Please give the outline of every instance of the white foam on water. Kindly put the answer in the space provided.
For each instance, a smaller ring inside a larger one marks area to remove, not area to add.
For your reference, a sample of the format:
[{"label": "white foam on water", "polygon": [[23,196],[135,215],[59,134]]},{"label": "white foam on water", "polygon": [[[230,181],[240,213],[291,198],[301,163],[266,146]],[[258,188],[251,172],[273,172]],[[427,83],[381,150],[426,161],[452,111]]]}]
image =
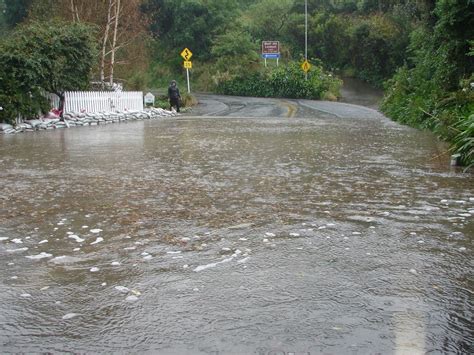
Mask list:
[{"label": "white foam on water", "polygon": [[94,272],[98,272],[101,270],[97,267],[92,267],[90,270],[90,272],[96,273]]},{"label": "white foam on water", "polygon": [[83,224],[82,229],[86,229],[90,227],[86,225],[84,225]]},{"label": "white foam on water", "polygon": [[9,249],[6,251],[10,253],[21,252],[26,251],[29,249],[26,247],[22,248],[16,249]]},{"label": "white foam on water", "polygon": [[44,291],[50,288],[50,286],[44,286],[46,287],[42,287],[40,290],[40,291]]},{"label": "white foam on water", "polygon": [[181,251],[167,251],[167,254],[181,254]]},{"label": "white foam on water", "polygon": [[410,269],[409,272],[414,275],[417,275],[419,273],[414,269]]},{"label": "white foam on water", "polygon": [[100,229],[96,228],[98,229],[91,229],[90,232],[94,234],[97,234],[103,231],[104,230]]},{"label": "white foam on water", "polygon": [[327,224],[326,225],[326,226],[331,227],[337,225],[333,223],[329,223]]},{"label": "white foam on water", "polygon": [[419,244],[423,244],[426,243],[422,240],[419,240],[418,242]]},{"label": "white foam on water", "polygon": [[141,255],[142,256],[146,256],[150,255],[150,254],[146,252],[142,252]]},{"label": "white foam on water", "polygon": [[135,247],[128,247],[124,248],[124,250],[134,250],[137,248]]},{"label": "white foam on water", "polygon": [[466,248],[465,247],[461,247],[460,246],[459,251],[466,251]]},{"label": "white foam on water", "polygon": [[62,222],[58,222],[57,225],[64,225],[64,223]]},{"label": "white foam on water", "polygon": [[266,232],[265,235],[269,237],[274,237],[277,235],[275,234],[270,232]]},{"label": "white foam on water", "polygon": [[73,251],[76,252],[81,250],[81,248],[74,248]]},{"label": "white foam on water", "polygon": [[108,285],[106,284],[108,283],[104,282],[100,285],[103,286],[104,286],[104,287]]},{"label": "white foam on water", "polygon": [[263,240],[264,243],[268,243],[270,241],[266,238],[264,239]]},{"label": "white foam on water", "polygon": [[62,320],[68,320],[74,318],[78,316],[80,316],[80,314],[76,313],[69,313],[67,314],[62,317]]},{"label": "white foam on water", "polygon": [[124,293],[128,293],[130,290],[130,289],[124,286],[115,286],[114,288],[120,292]]},{"label": "white foam on water", "polygon": [[234,254],[229,257],[217,262],[211,263],[210,264],[197,266],[193,271],[198,272],[211,268],[213,268],[221,264],[230,262],[231,261],[239,255],[242,254],[242,251],[238,249],[234,252]]},{"label": "white foam on water", "polygon": [[127,299],[124,299],[128,302],[134,302],[138,301],[138,297],[134,295],[131,295],[125,298]]},{"label": "white foam on water", "polygon": [[145,260],[149,260],[153,258],[152,255],[148,255],[143,258]]},{"label": "white foam on water", "polygon": [[30,298],[31,296],[31,294],[25,293],[24,293],[19,296],[25,298]]},{"label": "white foam on water", "polygon": [[77,242],[80,243],[84,242],[86,240],[84,239],[79,237],[78,235],[72,234],[73,235],[69,235],[68,238],[73,239]]},{"label": "white foam on water", "polygon": [[220,250],[225,251],[231,251],[231,249],[227,247],[224,247]]},{"label": "white foam on water", "polygon": [[327,228],[326,226],[321,226],[317,228],[319,229],[317,230],[323,230]]},{"label": "white foam on water", "polygon": [[473,216],[469,213],[462,213],[457,215],[460,215],[458,216],[465,217],[469,217]]},{"label": "white foam on water", "polygon": [[11,266],[15,265],[15,263],[11,262],[6,265]]},{"label": "white foam on water", "polygon": [[184,237],[180,239],[182,240],[180,241],[187,242],[191,240],[192,239],[188,237]]},{"label": "white foam on water", "polygon": [[69,231],[65,234],[69,235],[73,235],[75,233],[70,231]]},{"label": "white foam on water", "polygon": [[189,265],[185,264],[184,266],[183,264],[183,269],[185,269],[189,268]]},{"label": "white foam on water", "polygon": [[0,237],[0,241],[5,241],[9,239],[8,237]]},{"label": "white foam on water", "polygon": [[16,244],[23,244],[23,243],[22,239],[18,238],[14,238],[16,239],[12,239],[11,241]]},{"label": "white foam on water", "polygon": [[10,279],[15,280],[19,279],[18,278],[18,276],[13,276],[11,277],[10,278]]},{"label": "white foam on water", "polygon": [[98,237],[94,242],[90,243],[90,245],[94,245],[99,243],[105,240],[101,237]]},{"label": "white foam on water", "polygon": [[239,241],[246,241],[249,239],[245,238],[239,238]]},{"label": "white foam on water", "polygon": [[48,243],[48,240],[43,240],[38,243],[39,244],[41,245],[42,244]]},{"label": "white foam on water", "polygon": [[40,260],[40,259],[52,257],[54,255],[44,252],[41,253],[37,255],[27,256],[25,257],[32,260]]},{"label": "white foam on water", "polygon": [[352,235],[361,235],[361,233],[359,232],[352,232]]},{"label": "white foam on water", "polygon": [[110,264],[113,266],[119,266],[122,264],[119,262],[115,261]]},{"label": "white foam on water", "polygon": [[301,235],[298,233],[289,233],[289,235],[294,237],[298,237]]},{"label": "white foam on water", "polygon": [[245,257],[245,258],[238,260],[237,263],[242,264],[240,263],[245,263],[251,258],[249,257]]}]

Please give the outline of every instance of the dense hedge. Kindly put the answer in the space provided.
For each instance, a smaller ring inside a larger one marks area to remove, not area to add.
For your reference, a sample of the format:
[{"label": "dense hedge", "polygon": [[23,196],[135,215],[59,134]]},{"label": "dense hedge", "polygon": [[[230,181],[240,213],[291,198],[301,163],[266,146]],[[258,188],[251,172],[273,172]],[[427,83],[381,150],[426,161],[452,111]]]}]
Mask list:
[{"label": "dense hedge", "polygon": [[313,65],[311,69],[308,73],[308,77],[305,81],[305,73],[301,70],[300,63],[292,62],[287,65],[282,65],[276,68],[244,74],[238,75],[225,79],[221,79],[216,88],[217,93],[229,95],[246,96],[294,98],[317,99],[336,99],[339,95],[339,90],[342,84],[342,81],[322,69],[321,65]]},{"label": "dense hedge", "polygon": [[431,20],[413,31],[409,47],[410,61],[396,73],[394,77],[386,83],[386,93],[381,109],[390,117],[398,121],[415,127],[430,129],[452,144],[451,152],[461,154],[461,162],[469,167],[474,166],[474,125],[473,121],[474,111],[474,41],[474,5],[467,2],[456,2],[444,0],[438,0]]}]

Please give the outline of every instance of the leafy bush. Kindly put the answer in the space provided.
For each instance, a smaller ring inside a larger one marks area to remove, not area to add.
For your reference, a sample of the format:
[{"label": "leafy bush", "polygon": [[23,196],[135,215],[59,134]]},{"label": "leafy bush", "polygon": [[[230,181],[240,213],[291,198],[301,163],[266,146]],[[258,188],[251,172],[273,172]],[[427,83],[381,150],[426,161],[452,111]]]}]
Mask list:
[{"label": "leafy bush", "polygon": [[227,78],[223,77],[221,81],[217,85],[216,92],[224,94],[242,96],[273,97],[295,98],[318,99],[333,96],[338,97],[342,82],[331,74],[324,71],[320,65],[313,65],[308,75],[308,80],[305,80],[305,75],[300,67],[300,63],[293,62],[286,65],[262,71],[258,71],[244,75],[240,75]]},{"label": "leafy bush", "polygon": [[474,111],[474,89],[471,85],[474,81],[473,69],[474,65],[471,56],[470,41],[474,35],[474,19],[471,15],[468,3],[443,0],[437,0],[433,20],[435,24],[428,23],[412,32],[409,45],[410,62],[398,71],[394,77],[386,83],[386,94],[382,104],[382,110],[390,117],[400,122],[420,128],[427,128],[433,130],[442,138],[453,144],[452,150],[461,154],[461,161],[468,165],[472,165],[472,115]]},{"label": "leafy bush", "polygon": [[454,137],[453,142],[452,151],[461,155],[461,163],[467,167],[467,169],[474,167],[474,114],[472,114],[465,119],[460,120],[456,127],[458,134]]},{"label": "leafy bush", "polygon": [[0,120],[12,121],[19,115],[36,115],[41,111],[48,109],[47,102],[44,97],[44,93],[55,93],[62,99],[65,91],[84,89],[88,87],[91,70],[96,54],[94,34],[94,29],[89,26],[78,23],[72,24],[55,21],[38,23],[34,22],[25,26],[21,26],[10,36],[2,40],[0,45],[0,105],[5,109],[0,112]]}]

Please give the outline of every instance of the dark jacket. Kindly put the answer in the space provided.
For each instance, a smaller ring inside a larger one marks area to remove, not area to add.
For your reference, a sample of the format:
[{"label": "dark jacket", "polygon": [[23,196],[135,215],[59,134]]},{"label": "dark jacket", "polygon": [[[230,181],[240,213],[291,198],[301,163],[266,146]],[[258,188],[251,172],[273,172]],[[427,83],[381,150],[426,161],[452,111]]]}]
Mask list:
[{"label": "dark jacket", "polygon": [[170,99],[174,99],[175,100],[179,98],[180,98],[180,94],[179,89],[177,86],[174,86],[170,85],[168,89],[168,95]]}]

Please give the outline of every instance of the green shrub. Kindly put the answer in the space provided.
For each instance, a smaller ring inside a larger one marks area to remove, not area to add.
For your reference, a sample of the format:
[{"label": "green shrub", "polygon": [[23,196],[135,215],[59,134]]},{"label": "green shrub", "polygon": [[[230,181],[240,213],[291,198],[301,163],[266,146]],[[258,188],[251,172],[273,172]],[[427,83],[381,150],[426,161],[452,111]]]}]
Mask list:
[{"label": "green shrub", "polygon": [[455,128],[457,129],[458,133],[453,140],[453,144],[452,148],[453,152],[461,155],[461,163],[467,167],[467,169],[474,167],[474,114],[472,114],[466,118],[459,121]]},{"label": "green shrub", "polygon": [[272,97],[293,98],[318,99],[325,97],[340,97],[339,90],[343,83],[331,74],[324,71],[319,63],[314,65],[308,74],[308,80],[305,80],[305,75],[298,62],[291,62],[291,63],[274,68],[231,77],[222,76],[217,85],[216,92],[224,94],[242,96]]}]

